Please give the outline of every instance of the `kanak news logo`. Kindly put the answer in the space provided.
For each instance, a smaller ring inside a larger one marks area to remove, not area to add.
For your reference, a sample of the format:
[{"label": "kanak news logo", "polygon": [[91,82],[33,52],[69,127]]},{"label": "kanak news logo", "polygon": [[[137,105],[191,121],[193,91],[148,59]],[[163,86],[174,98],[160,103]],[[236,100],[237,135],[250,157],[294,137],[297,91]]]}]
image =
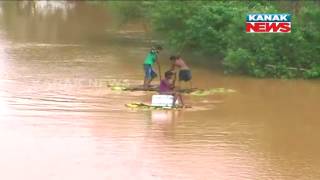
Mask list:
[{"label": "kanak news logo", "polygon": [[246,19],[246,32],[249,33],[290,33],[291,31],[291,15],[289,14],[247,14]]}]

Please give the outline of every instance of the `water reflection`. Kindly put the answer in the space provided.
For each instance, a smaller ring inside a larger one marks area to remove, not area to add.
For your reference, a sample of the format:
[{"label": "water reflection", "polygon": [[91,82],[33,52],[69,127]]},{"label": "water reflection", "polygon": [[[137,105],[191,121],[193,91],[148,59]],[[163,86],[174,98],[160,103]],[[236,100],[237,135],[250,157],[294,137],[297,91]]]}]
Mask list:
[{"label": "water reflection", "polygon": [[[320,87],[318,81],[295,80],[291,81],[254,79],[246,77],[232,77],[192,64],[194,74],[195,86],[203,88],[222,87],[237,89],[237,94],[203,97],[186,96],[186,102],[196,108],[189,111],[159,111],[131,111],[123,105],[130,102],[149,102],[152,93],[138,92],[119,92],[110,90],[107,86],[99,81],[122,80],[135,84],[141,83],[142,72],[141,63],[149,47],[142,43],[119,41],[104,41],[100,44],[80,43],[79,39],[96,39],[86,35],[91,32],[75,28],[90,25],[93,17],[100,17],[100,8],[72,1],[74,5],[69,8],[66,20],[58,9],[45,15],[31,14],[29,5],[21,7],[3,1],[3,13],[1,31],[5,32],[0,40],[0,170],[0,179],[79,179],[200,179],[297,179],[319,179],[319,122],[319,95]],[[161,54],[161,64],[167,64],[167,54]],[[72,33],[80,35],[72,37],[65,42],[60,41]],[[103,25],[108,19],[108,15],[105,19],[93,18]],[[83,23],[77,20],[87,15],[91,16]]]},{"label": "water reflection", "polygon": [[174,111],[170,110],[152,110],[151,113],[151,119],[153,124],[172,124],[175,120],[176,119],[180,116],[182,112],[178,110]]},{"label": "water reflection", "polygon": [[[89,37],[93,38],[104,33],[106,29],[111,22],[107,11],[104,7],[90,6],[87,2],[61,1],[6,1],[1,3],[2,9],[2,20],[5,26],[6,32],[10,38],[21,41],[36,42],[55,42],[86,41]],[[96,21],[100,19],[99,23]]]},{"label": "water reflection", "polygon": [[75,2],[69,1],[65,1],[61,0],[63,1],[22,1],[19,5],[23,8],[21,9],[28,8],[32,7],[31,11],[33,14],[34,15],[38,14],[42,16],[46,16],[49,14],[53,14],[58,11],[61,11],[63,19],[66,20],[67,16],[69,11],[75,7]]},{"label": "water reflection", "polygon": [[[6,101],[7,94],[3,92],[0,90],[0,117],[4,117],[9,111],[9,108]],[[3,87],[3,85],[0,81],[0,86]]]},{"label": "water reflection", "polygon": [[6,51],[7,47],[6,43],[7,44],[5,39],[3,33],[0,32],[0,117],[3,116],[9,112],[9,108],[6,101],[9,96],[7,92],[6,85],[7,82],[8,84],[8,77],[7,72],[9,68],[8,63],[8,57]]}]

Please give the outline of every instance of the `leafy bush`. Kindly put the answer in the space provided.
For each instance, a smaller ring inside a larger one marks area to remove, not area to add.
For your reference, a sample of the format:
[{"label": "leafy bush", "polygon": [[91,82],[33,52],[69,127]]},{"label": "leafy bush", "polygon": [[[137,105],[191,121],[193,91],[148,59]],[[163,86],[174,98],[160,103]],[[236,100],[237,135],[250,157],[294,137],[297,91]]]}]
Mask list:
[{"label": "leafy bush", "polygon": [[[292,31],[290,34],[255,34],[245,33],[244,20],[246,13],[279,13],[283,12],[276,3],[270,2],[237,2],[233,1],[229,2],[209,2],[198,4],[194,6],[183,6],[185,12],[189,12],[185,9],[193,9],[190,14],[177,13],[183,16],[178,19],[171,19],[171,21],[184,25],[177,30],[174,25],[170,25],[170,29],[161,28],[169,32],[170,43],[173,47],[179,42],[187,42],[185,45],[190,48],[210,55],[214,54],[223,57],[223,64],[227,72],[233,72],[244,73],[259,77],[269,76],[279,78],[295,78],[302,75],[307,78],[311,78],[320,77],[320,72],[318,66],[320,63],[320,40],[318,31],[320,27],[318,19],[320,15],[319,5],[315,4],[317,2],[306,2],[297,14],[293,14]],[[166,21],[162,16],[156,16],[154,20],[154,27]],[[170,13],[177,12],[173,7],[170,7]],[[301,73],[300,69],[307,69],[305,73]],[[170,19],[171,14],[167,14],[166,19]],[[161,7],[162,14],[165,8]],[[274,68],[267,68],[271,66]]]},{"label": "leafy bush", "polygon": [[[320,27],[320,3],[316,1],[258,1],[253,0],[249,1],[167,1],[130,3],[121,5],[122,10],[127,17],[144,17],[146,21],[150,21],[152,25],[153,30],[161,34],[171,48],[178,52],[187,49],[209,56],[220,57],[222,65],[228,73],[243,73],[259,77],[292,78],[302,77],[309,78],[316,78],[320,77],[320,35],[319,31]],[[292,22],[292,32],[284,34],[257,34],[245,33],[245,17],[247,13],[285,13],[293,13]],[[135,10],[135,14],[129,15]]]}]

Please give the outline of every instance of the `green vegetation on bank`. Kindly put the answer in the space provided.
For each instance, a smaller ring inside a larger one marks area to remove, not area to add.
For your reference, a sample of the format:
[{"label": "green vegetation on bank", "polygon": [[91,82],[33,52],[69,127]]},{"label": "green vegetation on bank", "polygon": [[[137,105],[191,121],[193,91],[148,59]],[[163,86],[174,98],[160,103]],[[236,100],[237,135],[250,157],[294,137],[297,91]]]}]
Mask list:
[{"label": "green vegetation on bank", "polygon": [[[214,57],[213,59],[220,59],[226,73],[239,73],[248,74],[257,77],[294,78],[320,78],[320,72],[320,3],[317,1],[213,1],[160,1],[156,2],[150,1],[124,1],[116,2],[109,2],[116,10],[125,22],[131,19],[142,19],[150,25],[153,32],[155,32],[165,39],[169,47],[179,52],[183,49]],[[267,34],[269,33],[257,34],[245,33],[245,17],[247,13],[292,13],[292,32],[287,34]]]}]

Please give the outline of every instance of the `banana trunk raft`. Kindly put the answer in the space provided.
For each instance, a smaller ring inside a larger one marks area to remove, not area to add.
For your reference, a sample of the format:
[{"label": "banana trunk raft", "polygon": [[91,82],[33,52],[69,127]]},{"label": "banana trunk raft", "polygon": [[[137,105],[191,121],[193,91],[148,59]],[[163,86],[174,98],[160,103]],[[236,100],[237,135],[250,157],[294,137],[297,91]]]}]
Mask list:
[{"label": "banana trunk raft", "polygon": [[[193,88],[191,89],[183,89],[177,90],[178,92],[195,96],[206,96],[218,94],[225,94],[237,92],[235,90],[226,88],[217,88],[205,89]],[[109,85],[110,89],[116,91],[133,91],[131,92],[138,91],[159,91],[159,86],[152,86],[146,89],[142,86],[133,86],[115,85]]]},{"label": "banana trunk raft", "polygon": [[125,104],[126,107],[132,109],[149,110],[176,110],[183,109],[192,108],[191,106],[187,105],[186,105],[182,107],[182,106],[166,107],[157,106],[153,106],[149,104],[143,103],[138,102],[140,103],[138,103],[134,102],[136,103],[131,103]]}]

